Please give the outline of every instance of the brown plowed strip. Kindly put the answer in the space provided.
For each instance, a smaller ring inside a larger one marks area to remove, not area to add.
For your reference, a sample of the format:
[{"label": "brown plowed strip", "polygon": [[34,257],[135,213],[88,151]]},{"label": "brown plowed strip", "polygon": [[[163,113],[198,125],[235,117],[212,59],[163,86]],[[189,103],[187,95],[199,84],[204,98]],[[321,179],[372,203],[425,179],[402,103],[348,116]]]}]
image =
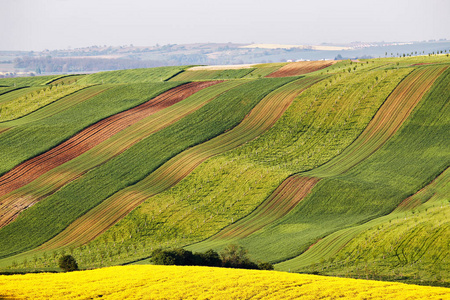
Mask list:
[{"label": "brown plowed strip", "polygon": [[252,213],[239,221],[225,228],[211,238],[211,240],[233,238],[242,238],[247,236],[288,213],[292,209],[308,194],[321,178],[343,173],[365,159],[382,146],[400,127],[423,96],[429,89],[437,78],[445,71],[446,67],[438,68],[433,67],[415,71],[395,89],[360,136],[339,156],[320,167],[311,171],[289,177]]},{"label": "brown plowed strip", "polygon": [[27,184],[53,168],[58,166],[80,155],[109,138],[120,131],[144,118],[176,103],[190,96],[200,90],[218,83],[220,81],[214,81],[210,82],[194,82],[179,86],[164,93],[136,107],[109,117],[96,123],[86,128],[68,140],[50,150],[19,165],[0,177],[0,197]]},{"label": "brown plowed strip", "polygon": [[245,217],[227,227],[211,238],[211,240],[235,238],[243,238],[253,233],[267,225],[284,216],[296,206],[301,200],[305,198],[315,185],[319,182],[320,178],[310,177],[304,177],[295,175],[288,178],[256,209],[251,213]]},{"label": "brown plowed strip", "polygon": [[274,72],[265,77],[285,77],[301,75],[323,69],[336,63],[336,61],[304,61],[298,62],[290,63],[286,65]]}]

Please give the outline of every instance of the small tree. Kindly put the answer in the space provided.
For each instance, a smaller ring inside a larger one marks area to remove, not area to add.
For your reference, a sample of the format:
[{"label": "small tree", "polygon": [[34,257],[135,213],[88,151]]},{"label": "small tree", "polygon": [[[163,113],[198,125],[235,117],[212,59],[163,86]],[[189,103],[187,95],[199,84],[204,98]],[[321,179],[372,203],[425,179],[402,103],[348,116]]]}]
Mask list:
[{"label": "small tree", "polygon": [[78,266],[75,259],[70,255],[63,255],[65,256],[61,256],[59,260],[59,267],[65,271],[67,272],[72,271],[78,270]]},{"label": "small tree", "polygon": [[248,252],[244,247],[233,244],[228,245],[221,254],[222,258],[223,266],[226,267],[237,268],[254,269],[258,269],[258,266],[249,259],[247,255]]}]

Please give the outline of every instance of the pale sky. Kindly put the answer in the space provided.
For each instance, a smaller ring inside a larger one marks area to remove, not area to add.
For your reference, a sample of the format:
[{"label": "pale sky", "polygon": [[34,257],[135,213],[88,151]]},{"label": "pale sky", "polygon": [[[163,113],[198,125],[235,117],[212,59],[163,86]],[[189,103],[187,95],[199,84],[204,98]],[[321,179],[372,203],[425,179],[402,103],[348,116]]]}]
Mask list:
[{"label": "pale sky", "polygon": [[340,43],[355,41],[416,41],[445,38],[450,39],[450,0],[272,0],[146,0],[0,0],[0,50],[26,50],[63,49],[99,45],[110,45],[115,46],[132,44],[138,46],[208,42],[299,44]]}]

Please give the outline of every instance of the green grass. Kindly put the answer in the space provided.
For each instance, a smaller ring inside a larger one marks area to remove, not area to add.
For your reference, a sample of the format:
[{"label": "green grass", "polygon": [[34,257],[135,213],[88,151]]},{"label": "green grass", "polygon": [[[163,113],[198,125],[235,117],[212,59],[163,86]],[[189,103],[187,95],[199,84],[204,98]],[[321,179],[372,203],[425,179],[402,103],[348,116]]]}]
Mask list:
[{"label": "green grass", "polygon": [[276,269],[302,272],[314,270],[325,274],[345,276],[379,278],[390,280],[400,279],[419,284],[424,281],[436,284],[440,281],[449,284],[448,243],[450,236],[448,216],[450,209],[449,188],[450,170],[447,169],[431,183],[413,196],[408,198],[397,208],[392,213],[357,226],[338,231],[321,240],[301,255],[293,259],[276,265]]},{"label": "green grass", "polygon": [[[14,191],[1,199],[21,198],[30,203],[40,200],[51,194],[69,182],[81,176],[86,172],[95,168],[127,149],[137,142],[161,129],[170,125],[188,115],[203,106],[217,96],[232,88],[244,83],[242,82],[228,81],[203,89],[182,101],[152,115],[128,127],[86,152],[60,166],[54,168],[49,171],[25,186]],[[105,85],[101,85],[89,88],[93,93],[104,90]],[[77,100],[81,99],[81,95],[75,99]]]},{"label": "green grass", "polygon": [[11,87],[5,88],[10,90],[10,91],[1,95],[0,96],[0,105],[11,101],[15,99],[23,97],[27,95],[31,95],[34,91],[34,94],[38,93],[41,91],[46,89],[46,87],[40,86],[37,86],[33,87]]},{"label": "green grass", "polygon": [[157,82],[165,81],[169,79],[179,73],[183,71],[187,66],[176,66],[172,67],[159,67],[155,68],[135,69],[124,70],[103,72],[96,73],[85,76],[76,82],[81,85],[92,84],[100,84],[123,83]]},{"label": "green grass", "polygon": [[50,117],[54,115],[70,108],[110,88],[111,86],[102,85],[87,87],[83,89],[66,96],[57,101],[39,109],[25,116],[15,120],[0,123],[0,128],[4,127],[8,128],[12,127],[16,127],[41,120]]},{"label": "green grass", "polygon": [[[297,169],[308,169],[315,164],[321,164],[341,151],[353,140],[351,136],[346,139],[338,139],[351,133],[354,140],[365,127],[384,100],[404,76],[411,71],[400,70],[387,72],[378,71],[363,78],[350,74],[338,76],[329,83],[328,79],[313,86],[300,95],[271,129],[257,139],[250,142],[239,148],[210,159],[203,163],[173,188],[153,197],[115,226],[111,230],[104,238],[113,244],[114,236],[119,240],[124,240],[123,245],[136,245],[147,248],[174,245],[184,245],[207,238],[225,226],[248,214],[260,203],[288,176]],[[367,81],[374,83],[371,89],[360,89],[361,85],[366,86]],[[358,103],[357,93],[365,96],[366,102]],[[336,123],[340,115],[344,115],[349,119]],[[286,153],[291,153],[289,164],[284,160]],[[316,157],[311,155],[311,149],[322,149],[316,152]],[[356,113],[352,114],[354,106],[361,108]],[[103,244],[103,237],[93,245]],[[323,130],[317,131],[324,124],[329,124]],[[348,94],[342,91],[343,86],[349,90]],[[309,149],[302,149],[305,144],[310,145]],[[380,79],[377,84],[374,79],[377,75]],[[298,163],[299,158],[307,164]],[[334,102],[339,96],[342,101]],[[173,213],[179,208],[179,213]]]},{"label": "green grass", "polygon": [[28,93],[20,97],[17,97],[11,100],[0,103],[0,122],[10,121],[27,115],[51,103],[85,88],[84,86],[72,85],[67,85],[65,86],[50,86],[45,89]]},{"label": "green grass", "polygon": [[[243,69],[239,69],[219,70],[194,70],[196,71],[187,70],[170,79],[170,81],[189,81],[212,80],[222,80],[237,79],[242,78],[250,73],[255,69],[252,68],[247,68]],[[257,79],[258,77],[253,78]]]},{"label": "green grass", "polygon": [[0,238],[2,242],[1,257],[9,256],[38,246],[65,228],[69,224],[119,190],[137,182],[142,179],[173,156],[188,148],[205,141],[236,126],[255,105],[268,93],[293,79],[262,79],[244,84],[221,95],[209,103],[180,121],[156,133],[136,144],[123,153],[68,185],[49,197],[23,212],[16,220],[0,230]]},{"label": "green grass", "polygon": [[[101,204],[79,219],[66,230],[41,247],[48,249],[63,245],[79,245],[88,241],[114,224],[117,220],[117,215],[124,215],[146,199],[174,185],[193,170],[199,164],[208,158],[238,146],[253,139],[269,128],[279,117],[296,95],[321,78],[304,78],[285,85],[271,93],[261,100],[242,122],[231,130],[212,139],[182,152],[163,165],[147,177],[136,184],[113,195]],[[171,215],[180,214],[184,211],[184,204],[180,202],[177,206],[173,205]],[[85,224],[89,224],[89,232],[83,236],[77,233]],[[101,222],[91,221],[101,219]]]},{"label": "green grass", "polygon": [[0,85],[7,86],[35,86],[44,85],[51,81],[61,77],[61,75],[49,75],[47,76],[38,76],[24,77],[8,78],[4,78],[0,79]]},{"label": "green grass", "polygon": [[[7,93],[20,89],[24,88],[22,87],[13,87],[7,86],[5,87],[0,87],[0,96],[1,96]],[[0,100],[0,102],[4,102],[2,101]]]},{"label": "green grass", "polygon": [[63,85],[76,83],[78,80],[88,75],[67,75],[47,82],[48,85]]},{"label": "green grass", "polygon": [[4,173],[16,165],[49,149],[64,141],[82,129],[100,120],[109,116],[138,105],[178,85],[180,83],[149,83],[145,84],[133,84],[114,87],[104,92],[52,116],[47,118],[19,126],[2,133],[2,143],[0,143],[0,152],[2,155],[0,158],[0,174]]},{"label": "green grass", "polygon": [[275,262],[284,260],[304,251],[312,244],[331,233],[344,228],[357,225],[390,213],[401,201],[421,188],[443,171],[449,164],[449,141],[441,138],[448,132],[449,122],[448,90],[450,77],[450,72],[448,69],[436,82],[401,129],[384,146],[363,162],[344,174],[324,179],[318,183],[309,196],[305,199],[288,215],[257,233],[238,242],[250,249],[255,258],[264,258]]}]

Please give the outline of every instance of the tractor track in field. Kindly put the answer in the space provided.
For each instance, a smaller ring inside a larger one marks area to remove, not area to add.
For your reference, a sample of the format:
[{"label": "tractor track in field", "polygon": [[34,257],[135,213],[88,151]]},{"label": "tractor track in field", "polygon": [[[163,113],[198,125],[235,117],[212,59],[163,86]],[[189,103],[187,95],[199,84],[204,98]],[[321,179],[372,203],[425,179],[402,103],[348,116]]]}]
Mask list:
[{"label": "tractor track in field", "polygon": [[[193,82],[176,87],[140,105],[104,119],[86,128],[66,141],[46,152],[22,163],[0,177],[0,197],[28,184],[43,174],[56,167],[84,153],[124,129],[146,117],[181,101],[202,89],[221,82],[222,81],[210,81],[208,82]],[[8,222],[0,217],[0,227],[4,226],[15,218],[8,218]],[[16,215],[18,215],[24,208],[17,207]],[[9,208],[2,206],[0,209],[0,214]]]}]

